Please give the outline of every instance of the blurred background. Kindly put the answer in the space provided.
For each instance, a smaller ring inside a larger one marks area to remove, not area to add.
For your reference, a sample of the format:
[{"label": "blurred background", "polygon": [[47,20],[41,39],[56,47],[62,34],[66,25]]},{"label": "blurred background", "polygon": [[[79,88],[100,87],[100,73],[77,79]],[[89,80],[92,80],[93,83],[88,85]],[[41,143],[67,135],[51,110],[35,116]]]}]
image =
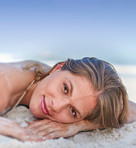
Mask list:
[{"label": "blurred background", "polygon": [[136,94],[135,88],[136,80],[135,82],[136,76],[136,0],[0,0],[0,62],[8,62],[21,60],[28,59],[34,59],[38,60],[43,61],[52,66],[54,64],[59,61],[65,60],[68,58],[81,58],[87,56],[92,57],[97,57],[101,59],[105,60],[113,64],[124,80],[125,83],[128,87],[128,80],[132,87],[128,89],[131,95],[133,92],[133,98]]}]

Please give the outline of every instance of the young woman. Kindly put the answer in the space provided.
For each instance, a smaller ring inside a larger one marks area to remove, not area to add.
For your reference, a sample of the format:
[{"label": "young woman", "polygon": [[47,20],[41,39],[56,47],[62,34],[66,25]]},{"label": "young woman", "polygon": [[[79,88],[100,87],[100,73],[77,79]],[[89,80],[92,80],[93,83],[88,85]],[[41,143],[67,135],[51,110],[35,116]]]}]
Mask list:
[{"label": "young woman", "polygon": [[[127,95],[125,88],[115,70],[112,65],[104,61],[100,60],[96,58],[91,58],[87,57],[82,59],[77,60],[69,59],[67,61],[58,63],[52,68],[42,63],[34,61],[25,61],[14,63],[0,63],[0,115],[1,113],[0,122],[0,134],[13,137],[23,141],[40,141],[53,138],[64,137],[68,137],[76,134],[81,131],[93,130],[98,128],[121,127],[125,123],[135,121],[136,117],[136,105],[128,100]],[[3,117],[7,112],[11,111],[19,104],[28,106],[31,112],[38,120],[31,122],[27,128],[21,128],[18,124]]]}]

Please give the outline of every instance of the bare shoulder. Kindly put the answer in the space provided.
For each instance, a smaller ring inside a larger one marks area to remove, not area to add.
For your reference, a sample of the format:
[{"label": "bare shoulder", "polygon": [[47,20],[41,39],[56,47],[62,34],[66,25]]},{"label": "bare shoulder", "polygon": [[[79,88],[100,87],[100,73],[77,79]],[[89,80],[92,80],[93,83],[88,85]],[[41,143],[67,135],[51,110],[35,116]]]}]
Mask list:
[{"label": "bare shoulder", "polygon": [[25,67],[28,65],[33,65],[29,72],[31,71],[32,72],[35,67],[35,66],[39,66],[45,70],[46,71],[50,70],[52,68],[50,66],[46,64],[39,61],[31,60],[26,60],[22,61],[15,62],[5,63],[0,63],[0,72],[4,72],[11,73],[16,71],[18,73],[24,71],[24,73],[29,71],[25,71]]},{"label": "bare shoulder", "polygon": [[[26,60],[17,62],[5,63],[0,63],[0,79],[3,79],[4,76],[4,79],[10,79],[10,80],[15,82],[17,81],[19,82],[23,80],[24,81],[25,79],[27,83],[28,82],[34,79],[35,75],[35,74],[34,70],[35,66],[39,66],[45,70],[46,71],[47,69],[47,71],[51,69],[52,68],[48,65],[38,61],[30,60]],[[28,65],[32,65],[32,69],[31,67],[29,70],[27,70],[24,68]]]},{"label": "bare shoulder", "polygon": [[[18,71],[21,71],[16,68],[10,63],[0,63],[0,112],[1,112],[6,108],[8,107],[8,103],[11,93],[12,89],[14,89],[14,85],[12,85],[17,83],[17,81],[15,80],[18,80],[17,76]],[[17,79],[15,79],[16,77]]]},{"label": "bare shoulder", "polygon": [[32,82],[35,77],[35,73],[33,71],[25,70],[23,68],[23,64],[25,64],[25,62],[13,62],[11,63],[0,63],[0,112],[4,111],[3,110],[9,106],[9,99],[15,94],[17,94],[22,91],[28,86],[30,82]]},{"label": "bare shoulder", "polygon": [[[23,61],[16,62],[6,63],[0,63],[0,79],[3,79],[4,76],[5,80],[7,78],[9,79],[10,78],[14,79],[15,78],[17,79],[18,77],[18,79],[25,76],[26,80],[28,76],[29,79],[29,76],[32,77],[32,75],[35,76],[35,72],[33,70],[34,67],[37,66],[42,66],[40,67],[46,70],[44,71],[48,70],[47,71],[51,69],[52,68],[48,65],[44,63],[38,61],[30,60],[25,60]],[[27,70],[25,70],[25,67],[28,65],[33,65],[31,69]]]},{"label": "bare shoulder", "polygon": [[130,123],[136,121],[136,103],[129,100],[129,114],[127,123]]},{"label": "bare shoulder", "polygon": [[37,65],[37,64],[41,66],[43,68],[47,70],[49,70],[51,67],[43,63],[36,61],[30,60],[28,60],[24,61],[15,62],[7,63],[0,63],[0,111],[1,113],[4,109],[9,107],[9,101],[17,99],[15,94],[19,95],[22,94],[27,87],[35,78],[35,73],[33,69],[29,69],[29,70],[24,69],[24,67],[28,64]]},{"label": "bare shoulder", "polygon": [[34,60],[26,60],[24,61],[18,62],[18,64],[19,64],[23,67],[24,67],[29,64],[35,65],[39,65],[40,66],[44,69],[46,70],[50,70],[52,68],[50,66],[42,62]]}]

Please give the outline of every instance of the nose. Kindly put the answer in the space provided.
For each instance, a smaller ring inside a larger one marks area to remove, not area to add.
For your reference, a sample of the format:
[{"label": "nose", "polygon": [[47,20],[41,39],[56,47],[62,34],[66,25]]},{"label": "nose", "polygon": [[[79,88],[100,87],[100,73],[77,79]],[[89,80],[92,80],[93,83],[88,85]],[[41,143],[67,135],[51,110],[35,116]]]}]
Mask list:
[{"label": "nose", "polygon": [[52,110],[55,112],[59,112],[66,108],[67,107],[69,103],[69,99],[65,97],[60,97],[58,98],[54,98],[52,101]]}]

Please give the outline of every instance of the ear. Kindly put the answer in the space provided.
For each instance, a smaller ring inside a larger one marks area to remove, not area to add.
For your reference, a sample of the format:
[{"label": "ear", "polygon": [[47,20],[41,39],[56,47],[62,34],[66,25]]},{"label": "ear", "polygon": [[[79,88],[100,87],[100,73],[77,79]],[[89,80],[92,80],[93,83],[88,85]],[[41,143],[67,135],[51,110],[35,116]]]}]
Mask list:
[{"label": "ear", "polygon": [[65,63],[66,62],[63,62],[56,64],[52,69],[50,73],[50,74],[60,69],[61,69],[61,68]]}]

